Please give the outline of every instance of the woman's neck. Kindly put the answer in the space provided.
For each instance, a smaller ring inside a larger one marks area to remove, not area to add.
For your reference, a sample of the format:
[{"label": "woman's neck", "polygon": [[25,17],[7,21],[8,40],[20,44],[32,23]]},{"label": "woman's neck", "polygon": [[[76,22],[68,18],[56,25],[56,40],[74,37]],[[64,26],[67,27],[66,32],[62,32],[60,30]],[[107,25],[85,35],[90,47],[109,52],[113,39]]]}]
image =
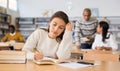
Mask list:
[{"label": "woman's neck", "polygon": [[102,35],[102,32],[99,32],[100,35]]}]

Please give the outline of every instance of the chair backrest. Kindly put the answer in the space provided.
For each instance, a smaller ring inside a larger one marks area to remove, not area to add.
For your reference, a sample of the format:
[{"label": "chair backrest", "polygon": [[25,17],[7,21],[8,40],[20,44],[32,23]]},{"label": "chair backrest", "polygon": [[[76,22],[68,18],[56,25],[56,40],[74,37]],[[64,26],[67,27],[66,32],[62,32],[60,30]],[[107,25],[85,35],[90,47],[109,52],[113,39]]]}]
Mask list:
[{"label": "chair backrest", "polygon": [[83,56],[83,60],[93,60],[106,61],[110,61],[119,62],[119,60],[120,54],[98,54],[100,53],[95,54],[91,53],[93,54],[89,53],[84,53]]}]

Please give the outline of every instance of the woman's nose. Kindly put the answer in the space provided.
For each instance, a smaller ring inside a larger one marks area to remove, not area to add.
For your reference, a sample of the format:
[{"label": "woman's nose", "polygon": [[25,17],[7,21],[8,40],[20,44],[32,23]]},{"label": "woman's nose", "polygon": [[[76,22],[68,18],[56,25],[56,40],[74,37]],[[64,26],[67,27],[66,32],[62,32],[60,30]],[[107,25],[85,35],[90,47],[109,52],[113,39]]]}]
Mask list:
[{"label": "woman's nose", "polygon": [[58,31],[58,27],[55,27],[54,30],[57,31]]}]

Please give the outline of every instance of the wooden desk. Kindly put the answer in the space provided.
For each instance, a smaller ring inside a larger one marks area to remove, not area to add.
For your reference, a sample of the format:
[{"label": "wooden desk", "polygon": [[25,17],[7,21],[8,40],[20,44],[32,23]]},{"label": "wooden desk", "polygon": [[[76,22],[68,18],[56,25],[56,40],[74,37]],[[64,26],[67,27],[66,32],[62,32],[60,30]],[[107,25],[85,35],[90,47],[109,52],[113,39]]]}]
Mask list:
[{"label": "wooden desk", "polygon": [[90,53],[108,53],[119,52],[117,51],[106,51],[94,50],[89,49],[86,49],[82,50],[74,50],[73,49],[72,54],[77,54]]},{"label": "wooden desk", "polygon": [[78,69],[73,69],[60,66],[56,65],[38,65],[32,62],[33,61],[29,61],[25,64],[0,64],[0,71],[120,71],[120,62],[101,62],[101,65],[94,66]]},{"label": "wooden desk", "polygon": [[[109,54],[107,55],[112,54],[110,55],[114,54],[118,54],[120,58],[120,51],[104,51],[92,50],[87,49],[85,50],[76,50],[72,51],[71,56],[71,58],[79,59],[83,60],[83,56],[87,53],[87,54],[92,54],[94,55],[99,54],[97,55],[103,54],[107,54],[105,55]],[[93,59],[95,59],[94,56]],[[118,60],[120,60],[119,58]],[[91,56],[92,56],[93,55],[91,55]],[[87,55],[87,57],[88,57],[88,56]],[[91,59],[91,58],[90,57],[90,59]]]},{"label": "wooden desk", "polygon": [[10,50],[10,47],[12,46],[0,46],[0,50]]},{"label": "wooden desk", "polygon": [[[25,43],[21,43],[17,42],[13,44],[8,43],[10,42],[7,42],[3,43],[5,42],[0,42],[0,50],[21,50],[23,48],[24,44]],[[3,47],[3,45],[4,45],[4,46]]]},{"label": "wooden desk", "polygon": [[97,54],[98,53],[105,54],[103,53],[108,54],[120,54],[120,51],[104,51],[92,50],[75,50],[71,52],[71,54],[76,55],[80,55],[80,56],[84,54],[85,53],[94,53]]}]

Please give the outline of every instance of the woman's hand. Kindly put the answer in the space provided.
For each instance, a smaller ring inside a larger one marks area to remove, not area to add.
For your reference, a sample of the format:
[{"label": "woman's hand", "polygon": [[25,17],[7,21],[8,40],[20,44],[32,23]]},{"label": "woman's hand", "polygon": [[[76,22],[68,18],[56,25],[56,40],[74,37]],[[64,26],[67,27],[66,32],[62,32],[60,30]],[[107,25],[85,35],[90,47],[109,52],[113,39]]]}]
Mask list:
[{"label": "woman's hand", "polygon": [[66,25],[66,29],[70,31],[72,31],[72,28],[73,26],[71,22],[70,22]]},{"label": "woman's hand", "polygon": [[97,50],[109,51],[112,51],[112,48],[110,47],[99,46],[99,47],[94,48]]},{"label": "woman's hand", "polygon": [[100,46],[95,47],[96,50],[103,50],[104,48]]},{"label": "woman's hand", "polygon": [[43,52],[36,52],[34,56],[34,57],[35,60],[39,60],[43,58],[44,54],[43,56]]}]

